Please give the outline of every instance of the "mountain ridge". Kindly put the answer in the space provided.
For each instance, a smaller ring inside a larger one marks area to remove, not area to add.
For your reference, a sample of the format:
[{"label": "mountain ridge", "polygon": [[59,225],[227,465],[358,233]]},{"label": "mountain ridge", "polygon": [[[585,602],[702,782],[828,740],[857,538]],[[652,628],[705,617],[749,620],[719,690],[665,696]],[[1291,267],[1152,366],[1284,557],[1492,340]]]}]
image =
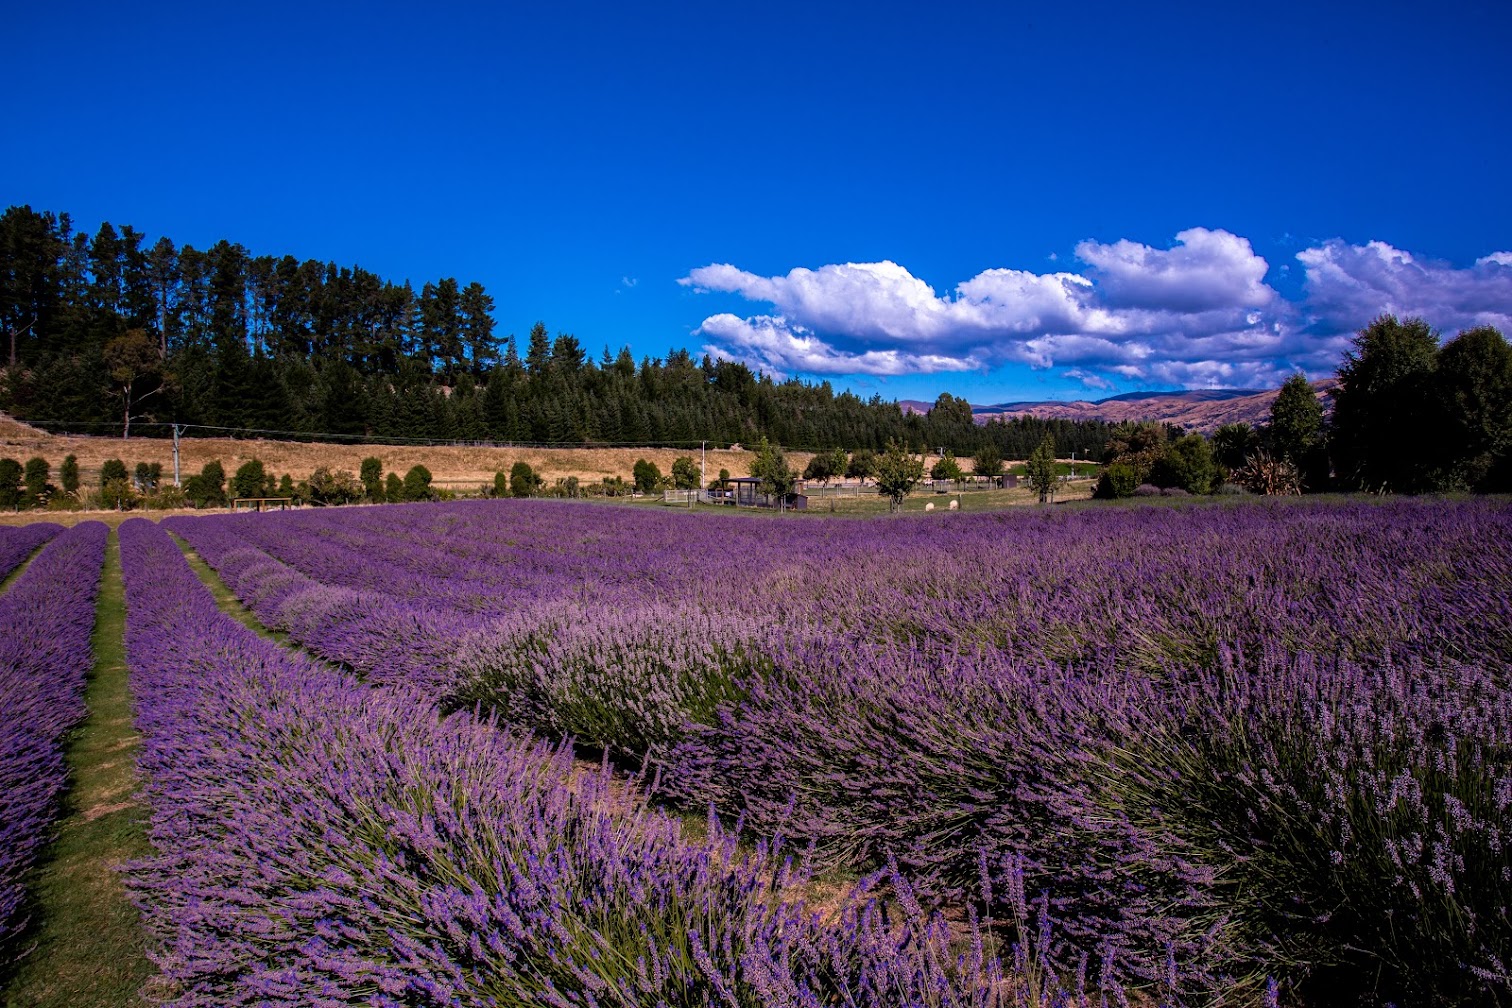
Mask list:
[{"label": "mountain ridge", "polygon": [[[1271,405],[1279,393],[1278,389],[1203,389],[1168,391],[1143,391],[1124,393],[1098,400],[1075,400],[1013,401],[987,405],[972,405],[973,419],[980,424],[993,418],[1008,419],[1030,416],[1046,419],[1099,420],[1111,423],[1150,421],[1166,423],[1197,433],[1209,434],[1228,423],[1247,423],[1255,427],[1268,422]],[[1331,407],[1327,394],[1338,382],[1329,378],[1311,382],[1314,391],[1326,409]],[[907,413],[928,413],[934,404],[917,400],[899,400],[899,406]]]}]

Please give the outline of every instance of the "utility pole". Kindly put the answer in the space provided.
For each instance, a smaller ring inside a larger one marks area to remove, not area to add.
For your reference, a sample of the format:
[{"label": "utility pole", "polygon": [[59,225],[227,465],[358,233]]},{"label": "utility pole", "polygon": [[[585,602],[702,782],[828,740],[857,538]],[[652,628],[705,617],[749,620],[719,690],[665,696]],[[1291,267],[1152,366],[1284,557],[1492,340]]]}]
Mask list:
[{"label": "utility pole", "polygon": [[36,320],[34,316],[32,320],[25,328],[12,330],[9,334],[9,367],[13,369],[17,366],[17,337],[26,333],[34,327]]},{"label": "utility pole", "polygon": [[183,425],[175,423],[172,428],[173,430],[173,451],[174,483],[176,487],[181,487],[180,471],[180,436]]},{"label": "utility pole", "polygon": [[699,493],[707,486],[706,471],[706,450],[707,440],[701,441],[700,474],[700,482]]}]

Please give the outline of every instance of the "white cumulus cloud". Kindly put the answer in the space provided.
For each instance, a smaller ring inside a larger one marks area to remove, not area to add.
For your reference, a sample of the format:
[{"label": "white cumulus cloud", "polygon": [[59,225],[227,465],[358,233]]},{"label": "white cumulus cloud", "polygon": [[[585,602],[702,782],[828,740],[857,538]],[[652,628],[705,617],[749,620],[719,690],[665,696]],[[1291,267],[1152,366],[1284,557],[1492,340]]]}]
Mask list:
[{"label": "white cumulus cloud", "polygon": [[1379,241],[1356,247],[1336,240],[1297,253],[1306,274],[1302,301],[1288,301],[1264,281],[1269,266],[1245,238],[1220,229],[1194,228],[1179,232],[1168,249],[1125,240],[1106,243],[1083,241],[1075,248],[1085,270],[1041,273],[1009,268],[987,269],[943,294],[896,262],[834,264],[764,277],[725,263],[699,267],[677,282],[696,291],[729,293],[776,309],[744,318],[726,313],[709,316],[699,328],[709,351],[775,373],[890,375],[975,370],[1016,362],[1040,369],[1060,367],[1090,388],[1111,387],[1111,379],[1201,387],[1274,385],[1299,368],[1317,375],[1333,371],[1353,332],[1382,312],[1421,316],[1442,329],[1486,323],[1512,331],[1512,253],[1494,252],[1465,270],[1427,262]]}]

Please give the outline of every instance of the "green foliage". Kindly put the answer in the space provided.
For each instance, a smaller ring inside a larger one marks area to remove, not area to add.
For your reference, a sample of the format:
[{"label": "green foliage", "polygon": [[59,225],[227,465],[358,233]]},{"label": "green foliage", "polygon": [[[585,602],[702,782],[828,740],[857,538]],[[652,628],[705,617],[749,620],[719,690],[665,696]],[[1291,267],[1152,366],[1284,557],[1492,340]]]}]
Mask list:
[{"label": "green foliage", "polygon": [[544,481],[529,464],[523,461],[517,461],[512,465],[509,477],[509,494],[514,497],[521,498],[533,496],[538,490]]},{"label": "green foliage", "polygon": [[27,461],[24,468],[25,506],[33,508],[45,506],[55,488],[49,484],[50,466],[46,459],[37,455]]},{"label": "green foliage", "polygon": [[756,457],[751,466],[751,475],[759,480],[758,488],[762,493],[777,499],[785,505],[785,498],[794,491],[798,477],[797,472],[788,465],[781,449],[771,444],[764,437],[758,446]]},{"label": "green foliage", "polygon": [[112,383],[112,392],[121,404],[124,437],[129,434],[132,420],[138,419],[133,413],[144,401],[164,391],[167,379],[164,370],[164,363],[156,341],[142,328],[131,328],[103,343],[102,356]]},{"label": "green foliage", "polygon": [[405,500],[404,491],[404,483],[397,473],[390,472],[385,476],[384,489],[384,499],[389,502],[399,502]]},{"label": "green foliage", "polygon": [[1258,435],[1248,423],[1230,423],[1217,428],[1212,438],[1212,446],[1217,462],[1229,471],[1237,471],[1245,465],[1250,456],[1259,446]]},{"label": "green foliage", "polygon": [[279,479],[276,495],[280,497],[288,498],[295,503],[301,503],[304,496],[296,486],[291,475],[286,473]]},{"label": "green foliage", "polygon": [[0,507],[14,509],[19,508],[25,498],[22,487],[23,467],[19,461],[11,458],[0,458]]},{"label": "green foliage", "polygon": [[145,508],[153,510],[169,510],[187,507],[188,501],[183,489],[170,483],[160,487],[151,495],[143,499],[142,503]]},{"label": "green foliage", "polygon": [[1439,339],[1433,330],[1421,318],[1399,322],[1395,316],[1384,314],[1358,333],[1339,371],[1330,441],[1336,474],[1345,489],[1415,493],[1434,488],[1434,470],[1443,453],[1443,446],[1435,443],[1432,421],[1440,388],[1434,378]]},{"label": "green foliage", "polygon": [[923,478],[924,466],[922,458],[909,454],[903,444],[890,441],[882,455],[877,458],[875,472],[879,494],[886,496],[889,501],[889,510],[895,512],[900,508],[904,499]]},{"label": "green foliage", "polygon": [[[837,470],[835,463],[835,457],[833,452],[821,452],[814,455],[806,465],[802,474],[803,480],[823,483],[827,484],[838,472],[843,470],[843,464]],[[841,458],[842,464],[845,458],[842,453]]]},{"label": "green foliage", "polygon": [[1233,473],[1235,478],[1243,488],[1257,494],[1274,496],[1299,495],[1303,490],[1302,476],[1295,465],[1289,460],[1275,458],[1265,449],[1257,449],[1242,468]]},{"label": "green foliage", "polygon": [[1508,458],[1512,456],[1512,347],[1497,329],[1483,326],[1467,330],[1446,344],[1439,353],[1437,377],[1438,392],[1436,398],[1441,407],[1443,437],[1448,456],[1441,465],[1443,483],[1491,493],[1512,491],[1512,481],[1506,480]]},{"label": "green foliage", "polygon": [[1165,452],[1152,468],[1151,482],[1163,488],[1179,488],[1191,494],[1210,494],[1220,481],[1220,472],[1208,441],[1199,434],[1190,434],[1170,443]]},{"label": "green foliage", "polygon": [[594,496],[617,497],[629,496],[634,490],[634,485],[629,483],[619,476],[607,476],[602,478],[601,482],[591,488],[589,495]]},{"label": "green foliage", "polygon": [[1307,489],[1316,490],[1325,488],[1328,475],[1328,463],[1324,432],[1324,412],[1311,386],[1303,375],[1299,373],[1288,377],[1271,407],[1270,420],[1265,435],[1273,456],[1292,463],[1302,475]]},{"label": "green foliage", "polygon": [[417,464],[408,471],[403,479],[400,491],[399,499],[408,502],[431,500],[433,495],[431,488],[432,474],[425,466]]},{"label": "green foliage", "polygon": [[62,489],[69,494],[76,494],[80,485],[80,474],[76,455],[68,454],[61,464],[59,473]]},{"label": "green foliage", "polygon": [[230,487],[232,498],[261,498],[271,496],[274,483],[270,474],[266,472],[264,465],[259,459],[254,458],[242,464],[232,478]]},{"label": "green foliage", "polygon": [[709,489],[714,489],[723,490],[727,488],[731,478],[730,471],[726,468],[720,468],[717,478],[710,483]]},{"label": "green foliage", "polygon": [[866,479],[877,477],[879,462],[877,453],[866,447],[853,452],[845,468],[845,476],[849,479],[857,479],[864,483]]},{"label": "green foliage", "polygon": [[[1048,432],[1063,449],[1093,459],[1107,439],[1108,424],[1024,417],[975,425],[966,400],[943,394],[927,414],[907,414],[894,402],[835,392],[828,383],[773,379],[739,363],[674,351],[638,362],[627,347],[589,360],[577,339],[536,322],[521,347],[512,336],[496,336],[493,300],[479,283],[450,277],[395,283],[358,266],[253,254],[232,240],[216,241],[209,250],[178,246],[168,238],[143,246],[144,235],[126,228],[76,236],[67,217],[14,206],[0,216],[0,277],[33,295],[26,309],[0,292],[0,329],[16,331],[17,368],[7,369],[0,406],[20,418],[69,425],[122,424],[171,418],[184,423],[322,434],[503,442],[754,443],[762,436],[793,449],[816,451],[835,445],[873,452],[889,441],[948,447],[963,457],[991,442],[1004,457],[1020,458]],[[371,500],[375,481],[362,479]]]},{"label": "green foliage", "polygon": [[646,494],[657,492],[662,482],[663,478],[658,466],[646,459],[637,459],[633,466],[632,473],[635,490],[639,493]]},{"label": "green foliage", "polygon": [[979,449],[973,457],[973,471],[974,475],[990,478],[997,478],[1003,474],[1003,461],[1002,456],[995,444],[988,442]]},{"label": "green foliage", "polygon": [[362,499],[366,491],[361,481],[349,471],[343,470],[332,471],[329,467],[322,466],[315,469],[307,481],[304,496],[308,503],[320,506],[339,506],[354,503]]},{"label": "green foliage", "polygon": [[212,460],[204,465],[200,473],[185,480],[183,489],[186,497],[191,504],[197,508],[226,506],[228,502],[225,491],[225,475],[221,462]]},{"label": "green foliage", "polygon": [[377,457],[366,457],[361,462],[359,472],[359,478],[363,486],[365,495],[368,501],[376,503],[381,502],[385,499],[383,482],[383,471],[381,459]]},{"label": "green foliage", "polygon": [[691,456],[681,456],[674,460],[671,470],[671,475],[674,487],[680,490],[698,489],[700,482],[699,466]]},{"label": "green foliage", "polygon": [[1132,467],[1137,474],[1136,485],[1147,482],[1154,465],[1165,453],[1168,442],[1182,435],[1178,429],[1153,422],[1146,421],[1137,423],[1124,423],[1116,427],[1106,446],[1104,454],[1109,461],[1122,461]]},{"label": "green foliage", "polygon": [[1094,491],[1094,497],[1101,499],[1110,499],[1130,497],[1141,482],[1139,471],[1132,462],[1121,460],[1110,463],[1104,467]]},{"label": "green foliage", "polygon": [[509,496],[509,477],[507,473],[502,470],[498,470],[495,474],[491,490],[491,496],[495,498],[503,498]]},{"label": "green foliage", "polygon": [[958,481],[962,479],[964,474],[953,452],[947,449],[945,453],[931,468],[930,474],[932,480],[943,480]]},{"label": "green foliage", "polygon": [[108,483],[115,480],[127,481],[128,473],[124,462],[118,459],[108,459],[102,465],[100,480],[100,484],[102,488]]},{"label": "green foliage", "polygon": [[101,491],[101,504],[104,508],[122,511],[130,511],[138,501],[138,495],[128,480],[124,478],[112,478],[103,485]]},{"label": "green foliage", "polygon": [[1047,435],[1036,448],[1027,461],[1026,472],[1030,488],[1035,491],[1041,504],[1047,503],[1053,495],[1057,482],[1055,447],[1053,439]]}]

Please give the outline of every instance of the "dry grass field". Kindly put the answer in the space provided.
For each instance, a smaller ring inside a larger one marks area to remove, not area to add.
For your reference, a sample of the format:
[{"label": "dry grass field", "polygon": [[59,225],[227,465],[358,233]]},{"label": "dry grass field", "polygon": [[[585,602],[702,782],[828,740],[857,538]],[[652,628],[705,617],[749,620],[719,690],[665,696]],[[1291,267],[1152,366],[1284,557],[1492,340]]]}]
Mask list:
[{"label": "dry grass field", "polygon": [[[570,475],[592,483],[613,475],[630,479],[635,461],[645,457],[667,474],[674,460],[683,454],[699,458],[699,451],[652,448],[523,448],[310,443],[258,439],[186,438],[181,441],[181,471],[185,477],[198,472],[205,463],[219,459],[229,476],[242,464],[255,458],[276,475],[290,474],[298,482],[320,466],[357,473],[364,457],[378,456],[386,470],[403,474],[418,463],[432,471],[434,485],[461,492],[492,483],[496,471],[507,471],[517,461],[526,461],[550,483]],[[161,463],[166,474],[172,473],[172,441],[165,438],[129,438],[50,434],[0,413],[0,456],[23,461],[39,454],[51,463],[54,473],[67,454],[76,455],[84,485],[96,483],[101,466],[107,459],[122,459],[130,470],[138,462]],[[707,474],[712,480],[723,467],[733,476],[748,475],[753,451],[711,450],[707,454]],[[811,455],[796,451],[788,456],[790,463],[802,469]]]},{"label": "dry grass field", "polygon": [[[699,451],[652,448],[555,448],[444,446],[347,445],[258,439],[188,438],[180,440],[180,471],[185,479],[211,460],[220,461],[229,477],[241,464],[256,458],[275,476],[290,475],[298,482],[320,466],[357,473],[364,457],[380,457],[385,470],[402,474],[421,463],[433,473],[433,485],[467,495],[493,482],[495,472],[507,472],[516,461],[528,462],[549,484],[571,475],[587,483],[616,476],[630,480],[636,459],[646,458],[668,474],[675,459],[684,454],[699,459]],[[77,457],[83,486],[96,486],[104,461],[119,458],[131,469],[139,462],[162,464],[166,479],[172,474],[172,442],[168,439],[51,434],[0,413],[0,456],[22,461],[40,455],[51,464],[56,483],[58,467],[69,453]],[[204,514],[200,511],[177,512],[140,509],[129,513],[106,511],[34,511],[0,515],[0,525],[47,521],[68,525],[84,520],[102,520],[113,526],[131,515],[157,519],[175,513]],[[886,500],[871,492],[832,500],[822,497],[812,501],[810,514],[862,516],[887,512]],[[1033,493],[1025,487],[1016,489],[966,493],[959,501],[961,510],[990,510],[1035,502]],[[733,476],[749,475],[755,452],[743,450],[708,450],[705,469],[710,480],[725,468]],[[905,501],[904,511],[923,511],[929,502],[945,512],[949,498],[920,488]],[[1058,500],[1078,499],[1090,495],[1091,481],[1065,486]],[[810,452],[786,452],[788,463],[801,471],[812,456]],[[633,506],[662,506],[659,500],[620,501]],[[926,468],[938,459],[932,455],[925,458]],[[960,459],[964,469],[970,470],[970,459]]]}]

